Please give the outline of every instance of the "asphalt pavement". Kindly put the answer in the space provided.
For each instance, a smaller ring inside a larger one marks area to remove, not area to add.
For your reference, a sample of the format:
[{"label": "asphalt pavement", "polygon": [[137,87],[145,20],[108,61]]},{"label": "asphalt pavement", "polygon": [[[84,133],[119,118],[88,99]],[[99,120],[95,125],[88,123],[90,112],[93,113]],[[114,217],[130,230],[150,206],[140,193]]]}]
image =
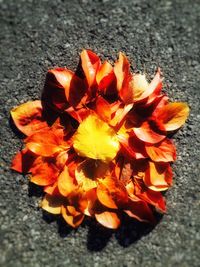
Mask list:
[{"label": "asphalt pavement", "polygon": [[[0,185],[0,267],[41,267],[90,266],[101,267],[105,266],[136,267],[196,267],[200,266],[200,113],[200,0],[194,0],[114,0],[91,1],[87,0],[56,0],[52,1],[44,0],[0,0],[0,53],[1,57],[0,66],[0,79],[1,83],[0,98],[0,132],[1,136]],[[66,66],[75,71],[79,59],[78,55],[83,48],[91,49],[104,59],[108,59],[112,62],[116,59],[119,51],[125,52],[129,58],[134,70],[145,71],[151,77],[159,65],[162,70],[165,78],[164,83],[164,89],[173,101],[186,101],[191,109],[189,118],[186,124],[174,137],[178,152],[177,162],[173,164],[174,176],[174,185],[166,194],[168,213],[162,217],[156,227],[152,228],[136,222],[125,221],[119,230],[115,231],[103,228],[94,221],[87,220],[76,230],[69,228],[61,218],[56,218],[42,212],[38,205],[42,195],[41,189],[28,183],[28,177],[10,171],[10,163],[13,156],[20,148],[23,143],[10,125],[9,112],[11,108],[29,100],[39,99],[44,83],[47,69],[57,66]]]}]

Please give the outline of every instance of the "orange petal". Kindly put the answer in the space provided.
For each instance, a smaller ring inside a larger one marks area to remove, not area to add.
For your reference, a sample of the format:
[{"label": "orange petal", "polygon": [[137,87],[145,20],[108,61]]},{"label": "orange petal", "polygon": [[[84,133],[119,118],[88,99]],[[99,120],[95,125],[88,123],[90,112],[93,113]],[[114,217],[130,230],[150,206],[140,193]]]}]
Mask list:
[{"label": "orange petal", "polygon": [[99,90],[104,90],[109,87],[110,84],[114,81],[115,77],[112,65],[109,62],[105,61],[101,66],[98,71],[96,76],[96,80],[98,85]]},{"label": "orange petal", "polygon": [[110,105],[103,97],[99,96],[96,101],[96,108],[95,110],[99,117],[103,120],[109,122],[111,118],[111,110]]},{"label": "orange petal", "polygon": [[44,120],[42,112],[42,108],[41,101],[37,100],[35,101],[29,101],[16,107],[11,110],[11,115],[14,122],[17,128],[23,133],[28,136],[29,136],[37,131],[38,131],[47,127],[48,126],[46,122]]},{"label": "orange petal", "polygon": [[80,58],[81,56],[82,67],[86,77],[88,84],[90,88],[96,81],[96,74],[99,68],[101,63],[99,58],[96,54],[89,50],[83,50],[81,53]]},{"label": "orange petal", "polygon": [[31,168],[30,169],[31,174],[32,172],[31,182],[41,186],[45,186],[53,184],[57,178],[59,173],[59,171],[54,163],[53,161],[52,163],[52,158],[44,158],[40,156],[41,157],[36,158]]},{"label": "orange petal", "polygon": [[69,147],[66,143],[64,147],[63,148],[62,140],[59,140],[59,137],[54,134],[53,131],[49,131],[41,131],[32,135],[25,140],[27,148],[34,153],[41,156],[48,157],[53,155],[58,152],[60,152],[65,149],[68,149]]},{"label": "orange petal", "polygon": [[114,71],[117,81],[117,88],[118,92],[122,90],[124,83],[124,82],[128,77],[130,73],[130,65],[126,56],[121,52],[119,54],[119,58],[117,62],[115,63],[114,67]]},{"label": "orange petal", "polygon": [[120,220],[118,216],[115,212],[105,211],[101,213],[96,213],[95,216],[96,220],[101,224],[106,227],[112,229],[116,229],[118,228],[120,224]]},{"label": "orange petal", "polygon": [[161,141],[165,138],[165,135],[157,134],[159,133],[155,132],[152,126],[149,122],[145,121],[139,128],[133,128],[133,130],[136,136],[141,140],[145,142],[153,144],[157,143]]},{"label": "orange petal", "polygon": [[144,182],[148,188],[149,188],[154,191],[163,191],[168,189],[172,184],[172,172],[170,164],[168,163],[162,162],[164,163],[158,162],[149,162],[149,169],[148,169],[144,178]]},{"label": "orange petal", "polygon": [[41,206],[43,209],[50,213],[55,214],[60,214],[61,212],[61,206],[64,202],[64,199],[62,197],[54,196],[53,196],[46,194],[42,201]]},{"label": "orange petal", "polygon": [[27,149],[26,148],[21,151],[18,152],[15,156],[12,161],[11,168],[12,169],[20,173],[28,173],[33,163],[36,158],[36,156],[31,152]]},{"label": "orange petal", "polygon": [[69,115],[80,123],[90,115],[94,113],[95,112],[89,109],[83,108],[81,108],[76,110],[72,107],[70,107],[64,111],[67,112]]},{"label": "orange petal", "polygon": [[189,108],[187,104],[186,103],[176,102],[174,103],[170,103],[166,105],[159,109],[159,110],[157,113],[157,117],[163,124],[167,132],[168,131],[172,131],[176,130],[182,126],[185,122],[189,114]]},{"label": "orange petal", "polygon": [[76,211],[74,207],[70,206],[62,206],[61,209],[62,215],[65,221],[71,226],[75,228],[79,226],[82,222],[84,218],[84,214],[81,213]]},{"label": "orange petal", "polygon": [[103,205],[109,208],[114,209],[118,209],[118,208],[114,200],[113,199],[112,195],[107,187],[102,184],[99,184],[97,188],[97,191],[96,191],[98,199]]},{"label": "orange petal", "polygon": [[106,178],[99,180],[99,184],[97,188],[97,196],[100,202],[107,207],[111,208],[115,208],[121,205],[124,205],[128,200],[128,195],[125,187],[122,182],[116,179],[117,178],[106,177]]},{"label": "orange petal", "polygon": [[68,167],[66,166],[65,166],[63,171],[60,174],[58,178],[58,187],[59,191],[63,196],[67,196],[72,192],[77,189],[77,184],[76,186],[74,178],[69,175]]},{"label": "orange petal", "polygon": [[124,212],[129,215],[129,216],[138,220],[142,222],[155,223],[155,220],[152,211],[149,207],[147,203],[144,201],[132,201],[130,200],[127,206],[128,207],[124,209]]},{"label": "orange petal", "polygon": [[171,162],[176,160],[176,149],[174,144],[169,139],[165,139],[159,143],[152,145],[154,146],[147,144],[145,146],[145,148],[147,153],[151,159],[152,161],[159,162]]},{"label": "orange petal", "polygon": [[44,187],[44,192],[48,194],[49,195],[56,196],[60,196],[60,193],[58,189],[58,185],[57,180],[56,182],[50,185]]}]

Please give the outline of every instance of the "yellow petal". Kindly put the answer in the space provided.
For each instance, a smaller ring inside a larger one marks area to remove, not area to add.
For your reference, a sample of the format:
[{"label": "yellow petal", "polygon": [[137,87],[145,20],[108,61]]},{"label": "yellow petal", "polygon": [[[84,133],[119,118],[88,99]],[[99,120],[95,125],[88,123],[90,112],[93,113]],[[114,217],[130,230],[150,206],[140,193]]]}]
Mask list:
[{"label": "yellow petal", "polygon": [[110,128],[108,124],[104,122],[94,115],[89,115],[79,126],[76,133],[74,137],[74,142],[73,146],[78,155],[89,158],[103,160],[101,161],[107,162],[111,161],[116,155],[120,147],[116,134],[112,128]]},{"label": "yellow petal", "polygon": [[146,77],[145,74],[135,74],[133,77],[132,83],[132,87],[134,92],[134,98],[138,99],[144,92],[149,86],[149,84],[147,80],[146,81]]}]

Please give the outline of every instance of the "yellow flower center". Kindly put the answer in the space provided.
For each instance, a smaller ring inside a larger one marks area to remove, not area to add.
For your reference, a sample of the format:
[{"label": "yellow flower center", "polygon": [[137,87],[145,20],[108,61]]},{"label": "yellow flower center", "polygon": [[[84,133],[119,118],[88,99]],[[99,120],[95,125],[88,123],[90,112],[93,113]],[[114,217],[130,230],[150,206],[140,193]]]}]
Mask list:
[{"label": "yellow flower center", "polygon": [[75,134],[73,142],[73,146],[78,155],[89,158],[103,160],[101,161],[107,162],[111,161],[116,155],[120,147],[120,145],[115,132],[108,124],[101,120],[98,116],[94,115],[89,115],[79,126]]}]

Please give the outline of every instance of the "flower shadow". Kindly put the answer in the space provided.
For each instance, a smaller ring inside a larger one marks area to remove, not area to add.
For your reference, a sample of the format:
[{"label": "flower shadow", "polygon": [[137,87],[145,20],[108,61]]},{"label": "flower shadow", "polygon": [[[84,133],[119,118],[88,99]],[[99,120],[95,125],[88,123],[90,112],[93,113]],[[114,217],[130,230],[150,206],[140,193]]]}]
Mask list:
[{"label": "flower shadow", "polygon": [[[102,226],[92,218],[86,218],[80,227],[81,227],[87,230],[87,247],[88,251],[95,252],[103,250],[111,239],[115,237],[119,245],[123,247],[127,247],[136,242],[141,238],[149,234],[158,224],[162,220],[162,215],[158,213],[155,214],[157,223],[156,225],[152,225],[145,223],[140,222],[134,219],[129,217],[125,214],[122,217],[122,222],[120,227],[116,230],[109,229]],[[61,238],[65,238],[72,232],[78,231],[67,225],[63,218],[59,215],[54,215],[47,212],[43,210],[42,212],[42,216],[46,223],[50,224],[52,223],[56,223],[58,228],[58,232]],[[40,186],[38,186],[30,182],[29,185],[29,197],[41,197],[44,195],[43,191]]]},{"label": "flower shadow", "polygon": [[157,215],[157,223],[156,225],[152,225],[145,223],[140,222],[129,217],[125,215],[123,216],[121,225],[118,230],[113,230],[105,228],[94,221],[91,221],[87,223],[88,227],[88,232],[87,247],[89,251],[101,251],[107,244],[111,238],[115,237],[120,245],[123,247],[127,247],[134,243],[144,236],[149,234],[156,226],[160,221],[162,219],[162,215],[158,214]]}]

